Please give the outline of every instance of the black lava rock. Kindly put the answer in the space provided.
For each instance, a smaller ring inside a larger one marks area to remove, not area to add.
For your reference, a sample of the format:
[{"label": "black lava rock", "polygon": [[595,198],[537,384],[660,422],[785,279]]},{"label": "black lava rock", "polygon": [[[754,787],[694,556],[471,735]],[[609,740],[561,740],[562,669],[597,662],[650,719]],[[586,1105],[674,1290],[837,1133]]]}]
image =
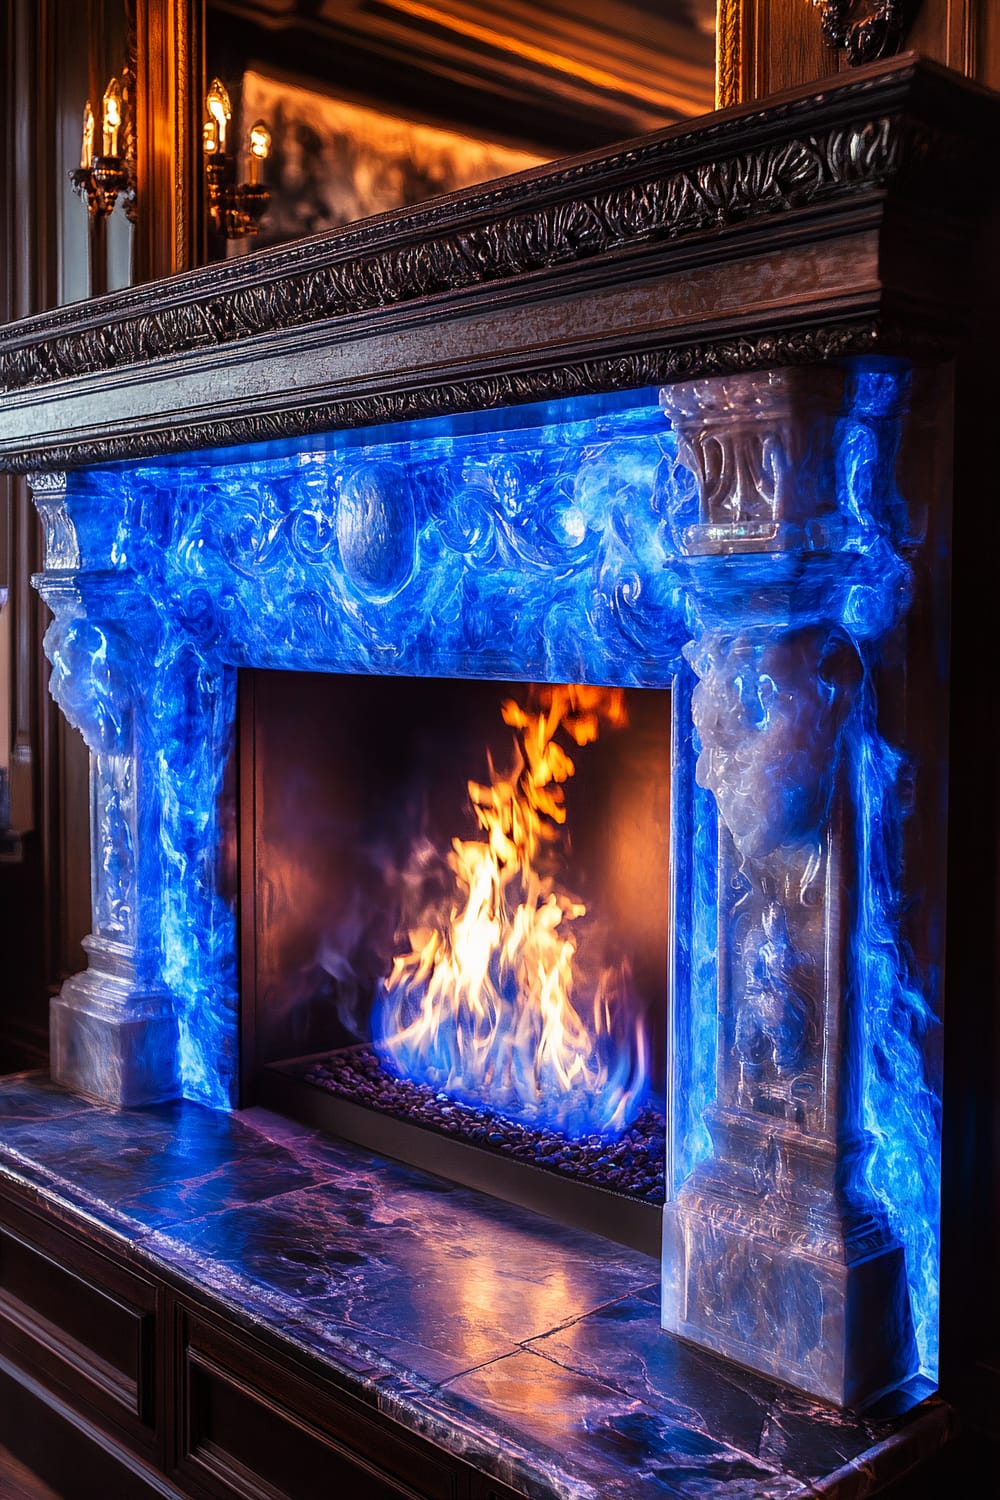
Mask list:
[{"label": "black lava rock", "polygon": [[576,1140],[547,1128],[535,1131],[494,1112],[482,1104],[469,1105],[423,1083],[415,1083],[388,1074],[373,1047],[334,1052],[312,1062],[304,1076],[308,1082],[344,1098],[443,1134],[462,1137],[482,1149],[496,1152],[639,1199],[662,1204],[665,1196],[665,1115],[658,1109],[645,1106],[622,1136],[592,1134]]}]

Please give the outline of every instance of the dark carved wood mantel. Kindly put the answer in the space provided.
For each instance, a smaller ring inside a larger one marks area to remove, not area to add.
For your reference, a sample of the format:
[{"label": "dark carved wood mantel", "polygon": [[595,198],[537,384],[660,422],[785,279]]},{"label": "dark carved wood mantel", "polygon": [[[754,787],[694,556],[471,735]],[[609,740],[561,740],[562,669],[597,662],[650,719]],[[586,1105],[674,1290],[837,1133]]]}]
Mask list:
[{"label": "dark carved wood mantel", "polygon": [[723,111],[692,127],[673,127],[610,154],[592,153],[472,192],[26,320],[0,331],[0,391],[5,392],[0,461],[19,472],[232,443],[726,372],[825,360],[862,352],[909,353],[955,348],[972,326],[966,223],[977,214],[976,183],[988,168],[989,95],[958,87],[943,69],[910,58],[862,69],[821,89],[778,95],[764,107]]}]

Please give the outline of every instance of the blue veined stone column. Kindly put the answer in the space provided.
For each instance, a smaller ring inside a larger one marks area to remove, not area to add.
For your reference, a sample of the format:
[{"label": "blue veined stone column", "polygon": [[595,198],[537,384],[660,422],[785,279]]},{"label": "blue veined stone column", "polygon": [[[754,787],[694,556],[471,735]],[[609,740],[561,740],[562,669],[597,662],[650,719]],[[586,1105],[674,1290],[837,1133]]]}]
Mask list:
[{"label": "blue veined stone column", "polygon": [[863,904],[857,898],[867,809],[856,770],[858,737],[867,732],[863,704],[871,701],[868,665],[908,600],[890,477],[906,381],[889,381],[872,427],[867,482],[838,495],[836,452],[845,378],[843,370],[803,369],[709,379],[666,388],[660,401],[678,434],[680,457],[697,478],[698,514],[674,516],[675,567],[687,594],[690,622],[698,635],[684,651],[697,679],[691,698],[698,784],[712,793],[717,810],[715,1078],[702,1120],[710,1144],[665,1205],[662,1322],[672,1332],[836,1404],[862,1404],[916,1372],[916,1357],[904,1256],[883,1204],[866,1185],[864,1164],[869,1151],[861,1094],[865,993],[854,980]]},{"label": "blue veined stone column", "polygon": [[151,765],[145,762],[139,723],[158,638],[157,616],[132,573],[84,568],[73,522],[67,510],[65,475],[38,475],[31,480],[33,496],[46,530],[46,566],[34,582],[54,617],[44,640],[52,666],[50,690],[71,724],[81,731],[91,753],[92,932],[84,941],[89,968],[66,981],[50,1012],[51,1072],[57,1082],[120,1107],[131,1107],[177,1095],[177,1024],[171,999],[161,981],[158,884],[149,878],[143,854],[157,840],[158,806]]}]

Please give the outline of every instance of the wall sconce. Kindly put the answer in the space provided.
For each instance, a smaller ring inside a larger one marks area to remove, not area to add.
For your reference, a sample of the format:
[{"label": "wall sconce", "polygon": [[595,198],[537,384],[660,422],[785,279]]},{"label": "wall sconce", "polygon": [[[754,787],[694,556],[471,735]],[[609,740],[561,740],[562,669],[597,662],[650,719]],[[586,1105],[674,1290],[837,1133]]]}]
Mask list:
[{"label": "wall sconce", "polygon": [[206,118],[203,127],[203,144],[210,216],[217,231],[227,239],[235,239],[256,235],[260,228],[260,220],[269,203],[270,193],[261,180],[263,164],[270,152],[271,134],[264,121],[257,121],[249,130],[247,143],[248,177],[243,183],[236,183],[236,158],[226,147],[232,115],[231,102],[225,86],[217,78],[212,80],[205,99]]},{"label": "wall sconce", "polygon": [[111,77],[102,99],[102,151],[94,154],[95,118],[89,98],[84,107],[80,166],[69,173],[70,179],[81,200],[86,203],[91,214],[100,219],[111,214],[121,195],[126,215],[132,219],[135,189],[129,161],[119,154],[119,136],[123,129],[123,98],[118,77]]}]

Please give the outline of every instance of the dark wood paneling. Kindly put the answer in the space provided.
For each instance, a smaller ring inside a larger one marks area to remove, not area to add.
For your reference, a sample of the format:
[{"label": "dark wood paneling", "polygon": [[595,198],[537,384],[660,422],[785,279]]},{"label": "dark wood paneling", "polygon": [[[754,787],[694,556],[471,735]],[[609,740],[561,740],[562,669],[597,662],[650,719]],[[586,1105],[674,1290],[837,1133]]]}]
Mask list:
[{"label": "dark wood paneling", "polygon": [[179,1316],[180,1434],[178,1473],[187,1483],[223,1500],[243,1496],[258,1500],[324,1500],[332,1492],[365,1494],[367,1500],[419,1497],[423,1500],[461,1500],[469,1495],[468,1475],[425,1445],[417,1443],[356,1400],[321,1389],[196,1315],[182,1311]]},{"label": "dark wood paneling", "polygon": [[0,1440],[65,1500],[188,1500],[154,1466],[135,1455],[96,1424],[89,1421],[36,1380],[10,1365],[0,1352]]},{"label": "dark wood paneling", "polygon": [[[0,706],[0,733],[5,737],[11,776],[11,823],[17,837],[0,865],[0,947],[8,956],[0,1003],[0,1067],[31,1067],[47,1061],[48,995],[64,971],[62,959],[79,968],[79,941],[89,923],[89,850],[87,801],[71,813],[65,788],[78,785],[86,757],[80,746],[69,742],[47,693],[48,668],[40,645],[48,617],[29,581],[41,563],[40,528],[25,484],[0,480],[0,521],[5,537],[7,604],[9,703]],[[5,81],[0,113],[0,321],[54,306],[62,294],[80,291],[69,261],[79,258],[79,219],[69,216],[78,205],[70,201],[61,149],[67,110],[81,118],[88,62],[76,47],[77,74],[69,65],[73,36],[63,28],[65,0],[13,0],[0,14],[0,63]],[[63,98],[75,76],[80,100]]]},{"label": "dark wood paneling", "polygon": [[[828,46],[822,38],[819,7],[808,0],[721,0],[717,68],[719,101],[723,106],[762,98],[777,89],[811,83],[849,68],[846,51]],[[1000,7],[995,0],[917,0],[911,6],[912,20],[900,47],[933,59],[993,89],[1000,88]],[[857,19],[876,7],[871,3],[854,7]]]},{"label": "dark wood paneling", "polygon": [[0,1344],[7,1360],[41,1379],[81,1412],[101,1416],[148,1455],[155,1447],[156,1405],[156,1288],[144,1278],[27,1212],[5,1203],[0,1233]]},{"label": "dark wood paneling", "polygon": [[142,1378],[145,1317],[135,1309],[115,1299],[89,1281],[71,1273],[29,1243],[0,1228],[0,1317],[8,1326],[10,1351],[22,1340],[33,1341],[52,1362],[71,1367],[74,1376],[84,1376],[105,1397],[131,1415],[142,1416],[149,1407],[149,1383]]},{"label": "dark wood paneling", "polygon": [[134,0],[137,48],[137,101],[136,124],[138,192],[133,263],[133,282],[141,282],[191,268],[204,258],[201,167],[201,99],[203,88],[202,42],[204,27],[202,0]]},{"label": "dark wood paneling", "polygon": [[1000,76],[997,72],[997,60],[984,45],[990,14],[997,11],[996,0],[922,0],[906,38],[905,45],[991,87],[1000,87]]},{"label": "dark wood paneling", "polygon": [[8,1500],[60,1500],[55,1491],[29,1469],[6,1448],[0,1445],[0,1493]]},{"label": "dark wood paneling", "polygon": [[752,98],[761,98],[777,90],[817,80],[837,72],[841,65],[837,55],[824,44],[814,7],[799,0],[744,0],[746,13],[751,24],[751,43],[748,49],[750,64],[748,82]]},{"label": "dark wood paneling", "polygon": [[10,857],[0,858],[0,947],[5,954],[3,985],[0,995],[0,1072],[13,1072],[46,1066],[48,1058],[48,1011],[41,906],[40,845],[36,837],[21,840]]}]

